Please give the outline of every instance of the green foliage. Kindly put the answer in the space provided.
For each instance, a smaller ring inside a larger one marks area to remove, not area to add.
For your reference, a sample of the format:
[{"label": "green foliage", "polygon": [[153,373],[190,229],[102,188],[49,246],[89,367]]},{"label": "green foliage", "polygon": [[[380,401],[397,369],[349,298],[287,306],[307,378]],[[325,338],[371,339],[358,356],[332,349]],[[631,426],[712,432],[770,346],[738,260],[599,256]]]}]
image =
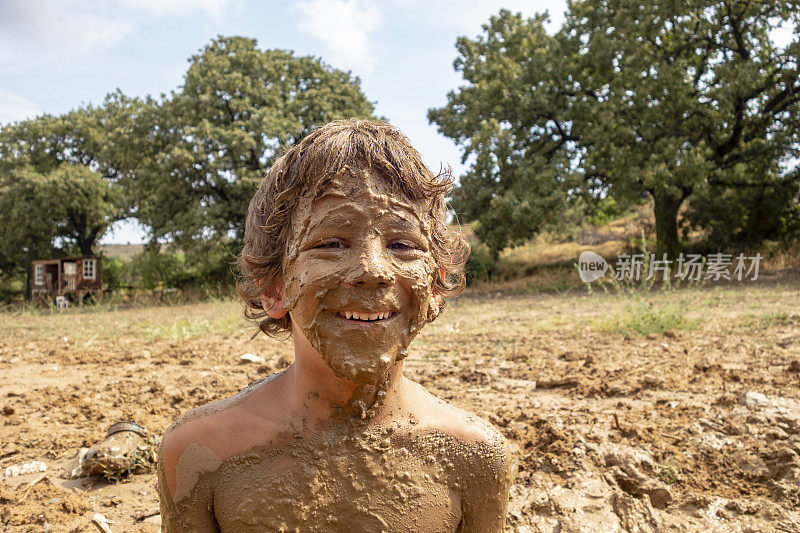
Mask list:
[{"label": "green foliage", "polygon": [[625,216],[629,211],[621,207],[621,206],[612,196],[606,196],[599,201],[589,221],[593,225],[599,227],[604,226],[615,220]]},{"label": "green foliage", "polygon": [[112,271],[112,277],[126,280],[126,284],[147,290],[162,290],[167,288],[188,289],[198,289],[208,293],[219,287],[231,287],[234,281],[230,253],[215,246],[208,246],[203,254],[176,252],[153,246],[146,246],[140,253],[135,255],[130,262],[119,265],[113,262],[110,266]]},{"label": "green foliage", "polygon": [[103,284],[105,289],[114,290],[123,287],[130,287],[133,283],[133,273],[131,267],[131,263],[116,257],[104,257],[102,265],[103,271]]},{"label": "green foliage", "polygon": [[482,244],[472,246],[470,255],[465,266],[465,271],[468,285],[480,281],[487,281],[493,277],[497,269],[497,260],[486,246]]},{"label": "green foliage", "polygon": [[137,218],[152,229],[154,238],[166,237],[187,252],[205,242],[225,244],[241,242],[248,203],[266,170],[281,153],[316,127],[334,119],[349,117],[372,117],[373,106],[361,92],[358,79],[345,72],[334,69],[311,57],[299,57],[288,51],[259,49],[255,40],[241,37],[218,37],[193,57],[182,87],[160,103],[152,102],[141,104],[148,112],[136,113],[131,126],[137,131],[146,132],[145,157],[132,173],[129,180],[131,195],[137,199]]},{"label": "green foliage", "polygon": [[53,252],[57,229],[58,216],[53,216],[58,212],[60,201],[56,196],[49,193],[49,178],[31,169],[12,170],[0,177],[0,227],[3,233],[0,242],[0,271],[5,279],[25,274],[31,260],[37,257],[49,257]]},{"label": "green foliage", "polygon": [[124,216],[123,197],[117,183],[120,173],[112,160],[116,151],[109,143],[109,127],[113,125],[104,110],[90,106],[58,116],[47,115],[5,126],[0,131],[0,233],[0,275],[7,280],[25,279],[30,259],[71,253],[92,254],[95,245],[111,223]]},{"label": "green foliage", "polygon": [[667,331],[675,331],[692,329],[696,326],[696,322],[686,316],[686,310],[678,304],[666,304],[658,305],[650,298],[642,294],[626,303],[624,310],[614,314],[609,317],[600,319],[595,322],[595,327],[601,331],[622,333],[632,336],[636,335],[643,336],[651,334],[662,334]]},{"label": "green foliage", "polygon": [[792,235],[800,235],[800,180],[776,180],[775,183],[763,187],[742,189],[725,187],[711,187],[698,193],[692,198],[684,215],[686,230],[697,229],[706,229],[705,249],[714,250],[737,245],[752,248],[768,240],[781,241],[788,241]]},{"label": "green foliage", "polygon": [[623,333],[627,335],[641,335],[662,334],[667,331],[678,331],[692,329],[697,326],[697,321],[687,317],[685,308],[678,303],[667,303],[657,302],[654,297],[642,292],[626,296],[625,308],[621,311],[595,321],[594,326],[600,331]]},{"label": "green foliage", "polygon": [[171,253],[164,253],[153,247],[146,247],[142,252],[134,256],[131,261],[130,269],[140,288],[149,290],[166,288],[174,278],[180,275],[183,271],[184,262],[182,256]]},{"label": "green foliage", "polygon": [[641,2],[633,0],[571,1],[562,27],[553,37],[545,32],[543,14],[527,19],[504,10],[490,19],[477,39],[458,38],[455,66],[467,84],[449,94],[447,106],[429,111],[429,120],[463,147],[463,160],[473,162],[453,200],[464,221],[479,220],[483,231],[477,235],[495,251],[529,236],[578,197],[597,198],[607,194],[624,203],[653,197],[659,253],[678,253],[677,213],[685,199],[711,186],[746,187],[770,186],[784,174],[781,163],[800,154],[796,140],[800,125],[800,41],[796,39],[784,49],[774,46],[769,35],[775,26],[784,22],[798,27],[797,4],[786,0],[758,2]]},{"label": "green foliage", "polygon": [[87,167],[67,164],[58,167],[48,175],[46,195],[54,195],[59,206],[54,214],[58,217],[58,237],[71,244],[83,255],[92,255],[94,246],[113,221],[119,219],[119,195],[117,189],[101,176]]},{"label": "green foliage", "polygon": [[771,327],[780,326],[800,326],[800,314],[793,314],[782,312],[766,312],[745,314],[739,318],[739,327],[749,333],[760,331]]},{"label": "green foliage", "polygon": [[564,107],[555,93],[559,81],[552,49],[558,43],[545,31],[543,14],[527,21],[504,10],[484,27],[485,34],[474,40],[459,38],[456,45],[459,55],[454,64],[469,84],[449,94],[447,107],[429,110],[429,120],[438,125],[440,132],[457,141],[464,149],[463,162],[474,156],[474,161],[466,175],[462,176],[452,202],[461,219],[480,222],[475,233],[490,249],[495,256],[505,247],[526,241],[579,197],[580,187],[567,152],[559,149],[561,142],[553,140],[560,122],[547,122]]},{"label": "green foliage", "polygon": [[117,193],[113,186],[87,167],[63,164],[45,173],[41,173],[32,167],[12,168],[0,176],[0,225],[3,237],[0,241],[0,267],[5,278],[24,276],[32,259],[74,252],[91,256],[95,244],[118,214]]}]

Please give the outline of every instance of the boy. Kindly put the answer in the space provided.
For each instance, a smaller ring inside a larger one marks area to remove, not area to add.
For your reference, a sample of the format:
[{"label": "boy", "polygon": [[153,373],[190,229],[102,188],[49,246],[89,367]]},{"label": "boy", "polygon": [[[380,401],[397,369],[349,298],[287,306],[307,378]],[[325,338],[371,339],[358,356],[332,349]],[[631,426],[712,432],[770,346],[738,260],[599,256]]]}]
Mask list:
[{"label": "boy", "polygon": [[268,335],[291,332],[296,361],[284,371],[252,384],[235,396],[193,409],[166,431],[161,444],[158,481],[164,531],[341,531],[494,532],[503,530],[512,471],[511,454],[506,440],[489,424],[443,402],[403,375],[402,366],[408,345],[423,325],[435,319],[444,306],[444,298],[462,291],[468,245],[445,227],[445,196],[451,182],[434,177],[402,134],[384,122],[350,120],[330,123],[309,135],[274,164],[249,205],[237,290],[248,306],[246,313]]}]

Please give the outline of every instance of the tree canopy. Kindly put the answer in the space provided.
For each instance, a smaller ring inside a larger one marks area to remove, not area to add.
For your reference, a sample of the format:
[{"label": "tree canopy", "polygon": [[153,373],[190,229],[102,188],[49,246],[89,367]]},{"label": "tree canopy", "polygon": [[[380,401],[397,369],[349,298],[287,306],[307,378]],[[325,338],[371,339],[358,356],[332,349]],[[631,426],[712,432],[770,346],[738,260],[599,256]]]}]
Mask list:
[{"label": "tree canopy", "polygon": [[[545,31],[545,15],[527,19],[504,10],[491,19],[478,39],[459,38],[455,66],[468,84],[449,94],[447,106],[429,111],[429,119],[464,148],[464,161],[473,161],[453,204],[468,219],[479,220],[478,234],[496,249],[530,237],[562,206],[578,199],[596,199],[610,194],[620,199],[653,198],[656,219],[657,253],[677,254],[679,247],[677,213],[685,200],[712,187],[754,188],[798,179],[797,173],[787,169],[787,163],[798,156],[798,114],[800,103],[797,38],[783,48],[774,44],[770,33],[782,23],[792,26],[797,34],[800,12],[795,2],[716,0],[645,2],[629,0],[571,1],[562,28],[552,36]],[[492,233],[503,233],[506,238],[494,239]]]},{"label": "tree canopy", "polygon": [[26,268],[32,259],[50,256],[57,252],[68,253],[74,250],[84,255],[93,255],[95,244],[112,222],[117,219],[119,212],[115,189],[101,176],[87,167],[69,164],[64,164],[47,173],[40,173],[32,167],[11,170],[0,177],[0,225],[3,229],[3,237],[0,241],[0,269],[6,277],[18,274]]},{"label": "tree canopy", "polygon": [[133,216],[152,231],[151,240],[172,241],[190,254],[216,248],[213,257],[219,257],[220,244],[233,248],[241,241],[248,203],[268,167],[284,150],[316,127],[336,118],[372,117],[374,106],[361,92],[359,79],[330,67],[313,57],[296,57],[291,51],[258,49],[255,39],[220,36],[190,58],[183,85],[169,94],[142,98],[128,97],[119,90],[108,95],[102,104],[84,106],[59,116],[45,115],[5,126],[0,131],[0,207],[4,236],[0,258],[4,274],[23,272],[29,259],[72,249],[88,255],[112,221]]},{"label": "tree canopy", "polygon": [[152,228],[154,237],[167,237],[189,251],[208,240],[230,239],[236,242],[242,238],[247,205],[267,169],[286,146],[293,144],[314,128],[331,120],[348,117],[372,117],[373,106],[360,90],[359,81],[348,73],[331,68],[313,57],[297,57],[291,51],[259,49],[255,40],[239,37],[219,37],[192,57],[182,87],[158,104],[156,112],[138,113],[134,122],[139,130],[146,131],[151,147],[145,150],[150,156],[134,169],[131,189],[138,200],[138,219]]}]

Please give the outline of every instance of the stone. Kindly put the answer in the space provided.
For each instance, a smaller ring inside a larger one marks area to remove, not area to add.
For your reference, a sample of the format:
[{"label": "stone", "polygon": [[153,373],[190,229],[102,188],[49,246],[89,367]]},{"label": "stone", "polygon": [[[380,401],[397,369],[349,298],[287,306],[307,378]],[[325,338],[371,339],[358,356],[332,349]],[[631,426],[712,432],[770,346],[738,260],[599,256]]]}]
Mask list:
[{"label": "stone", "polygon": [[758,406],[768,404],[768,398],[762,393],[754,391],[746,391],[741,394],[738,398],[738,403],[752,409]]},{"label": "stone", "polygon": [[28,463],[24,463],[21,465],[14,465],[6,468],[3,474],[7,477],[12,477],[47,471],[47,465],[40,461],[33,461]]},{"label": "stone", "polygon": [[788,434],[782,429],[778,427],[774,427],[769,429],[765,432],[765,436],[770,440],[785,440],[788,438]]},{"label": "stone", "polygon": [[248,353],[244,353],[239,359],[240,363],[243,364],[253,363],[256,364],[264,364],[265,362],[264,358],[254,354]]}]

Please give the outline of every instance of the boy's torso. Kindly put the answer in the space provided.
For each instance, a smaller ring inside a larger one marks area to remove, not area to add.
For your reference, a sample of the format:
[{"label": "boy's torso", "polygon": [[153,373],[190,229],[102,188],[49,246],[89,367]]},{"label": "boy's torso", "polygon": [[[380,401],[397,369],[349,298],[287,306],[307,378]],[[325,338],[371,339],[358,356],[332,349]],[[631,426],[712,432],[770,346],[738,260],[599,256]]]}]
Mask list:
[{"label": "boy's torso", "polygon": [[[477,439],[457,433],[464,425],[481,433],[474,421],[459,420],[466,414],[439,400],[414,383],[413,407],[393,412],[389,424],[335,419],[311,432],[290,430],[291,423],[273,421],[265,425],[248,415],[247,402],[234,401],[212,414],[199,416],[196,421],[215,430],[215,436],[205,442],[195,440],[192,453],[185,453],[177,468],[179,481],[175,496],[176,522],[196,530],[204,530],[209,523],[224,531],[456,531],[462,518],[462,494],[488,473],[494,449],[486,446],[486,437]],[[232,435],[241,434],[249,423],[250,434],[261,432],[267,445],[239,444],[231,448]],[[235,454],[220,452],[239,448]]]}]

